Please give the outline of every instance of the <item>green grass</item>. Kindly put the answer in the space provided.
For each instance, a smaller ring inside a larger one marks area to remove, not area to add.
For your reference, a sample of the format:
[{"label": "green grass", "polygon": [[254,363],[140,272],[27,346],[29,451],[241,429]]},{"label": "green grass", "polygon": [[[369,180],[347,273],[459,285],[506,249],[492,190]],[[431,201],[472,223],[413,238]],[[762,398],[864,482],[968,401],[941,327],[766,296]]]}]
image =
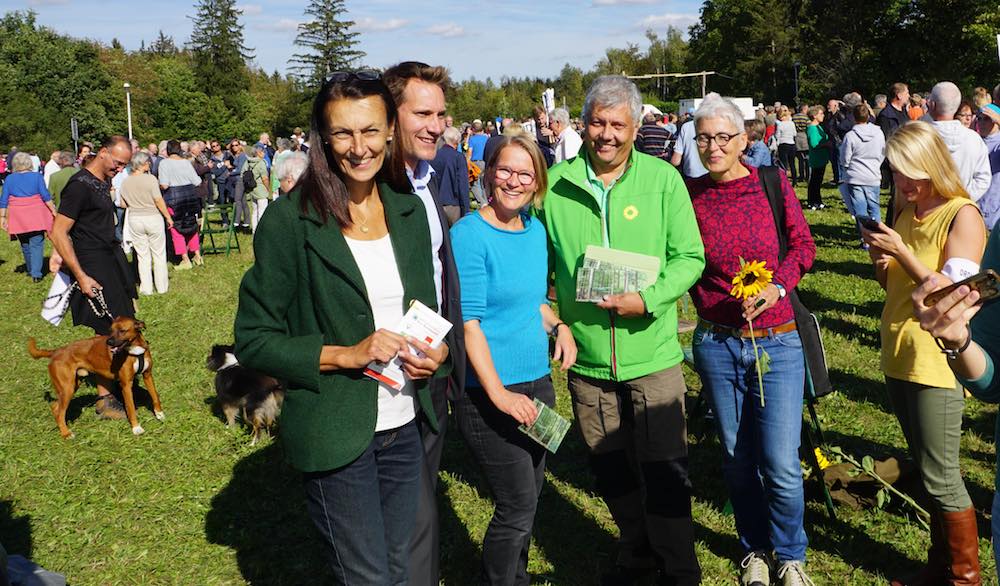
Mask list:
[{"label": "green grass", "polygon": [[[169,294],[140,299],[140,317],[146,320],[166,422],[155,421],[142,392],[139,418],[147,434],[134,438],[125,422],[100,422],[93,413],[94,389],[84,385],[73,401],[69,417],[75,440],[61,440],[45,399],[50,387],[44,361],[31,360],[24,349],[27,336],[36,336],[41,347],[55,347],[91,334],[82,328],[47,326],[37,315],[48,284],[35,285],[17,268],[23,264],[17,243],[0,243],[0,339],[7,349],[0,373],[0,540],[10,553],[27,555],[46,568],[66,574],[73,585],[138,584],[321,584],[327,575],[318,542],[306,516],[298,476],[284,462],[278,441],[252,447],[246,431],[226,428],[211,411],[212,375],[203,366],[210,345],[230,340],[239,278],[252,262],[252,253],[207,257],[205,268],[171,275]],[[836,393],[822,400],[818,409],[829,441],[856,455],[904,456],[902,435],[887,403],[878,363],[878,325],[883,297],[847,216],[838,205],[827,211],[807,213],[819,249],[815,267],[799,286],[803,299],[821,318]],[[583,444],[574,429],[549,463],[548,479],[541,498],[529,566],[535,582],[572,586],[590,584],[612,564],[616,529],[604,505],[594,493]],[[875,585],[922,562],[928,538],[900,509],[854,511],[839,506],[837,520],[830,520],[809,484],[807,515],[810,573],[817,584]],[[487,489],[458,433],[448,435],[440,484],[442,579],[449,585],[473,584],[477,575],[479,545],[492,511]],[[712,434],[701,437],[702,421],[696,417],[690,423],[698,555],[708,584],[734,584],[739,554],[732,517],[722,513],[727,497],[720,479],[720,450]],[[996,584],[988,531],[994,469],[993,423],[996,407],[968,401],[962,455],[963,474],[981,517],[981,558],[987,583]],[[572,416],[564,379],[557,377],[558,410]],[[696,376],[687,371],[692,400],[701,387]],[[825,190],[827,203],[840,200]]]}]

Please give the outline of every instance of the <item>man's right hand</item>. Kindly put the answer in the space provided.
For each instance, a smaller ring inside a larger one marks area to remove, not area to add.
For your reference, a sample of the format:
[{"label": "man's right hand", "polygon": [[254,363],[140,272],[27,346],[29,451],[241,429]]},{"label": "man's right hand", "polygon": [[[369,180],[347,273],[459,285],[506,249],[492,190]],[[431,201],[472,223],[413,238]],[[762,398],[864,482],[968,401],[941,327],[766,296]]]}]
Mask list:
[{"label": "man's right hand", "polygon": [[90,298],[94,298],[97,296],[97,292],[103,288],[100,283],[86,274],[81,274],[77,280],[81,291]]}]

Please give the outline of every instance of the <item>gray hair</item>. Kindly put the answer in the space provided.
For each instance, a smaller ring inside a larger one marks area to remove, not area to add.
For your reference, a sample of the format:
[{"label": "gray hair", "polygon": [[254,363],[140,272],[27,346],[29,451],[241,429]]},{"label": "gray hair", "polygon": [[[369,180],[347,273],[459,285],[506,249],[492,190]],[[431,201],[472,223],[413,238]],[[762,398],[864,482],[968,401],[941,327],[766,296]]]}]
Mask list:
[{"label": "gray hair", "polygon": [[134,172],[144,165],[150,162],[151,158],[149,154],[141,151],[137,151],[132,157],[130,163],[131,168]]},{"label": "gray hair", "polygon": [[735,132],[742,132],[744,128],[744,121],[742,112],[731,100],[721,97],[718,93],[712,92],[705,96],[700,105],[694,113],[694,118],[695,128],[697,128],[699,122],[704,119],[720,118],[730,123]]},{"label": "gray hair", "polygon": [[19,151],[13,156],[11,164],[12,172],[19,172],[29,170],[33,168],[33,162],[31,157],[27,152]]},{"label": "gray hair", "polygon": [[442,135],[443,138],[446,143],[452,146],[456,145],[460,142],[461,138],[461,131],[457,128],[453,126],[445,128],[445,129]]},{"label": "gray hair", "polygon": [[76,160],[73,153],[68,151],[61,151],[55,161],[63,168],[71,167],[75,164]]},{"label": "gray hair", "polygon": [[563,127],[569,127],[570,119],[568,111],[564,108],[559,107],[554,109],[549,113],[549,117],[550,121],[554,120],[559,122]]},{"label": "gray hair", "polygon": [[287,177],[291,177],[297,181],[298,179],[306,169],[309,163],[308,156],[302,152],[293,152],[281,160],[275,171],[275,175],[279,181]]},{"label": "gray hair", "polygon": [[633,121],[636,125],[640,124],[642,116],[642,97],[636,85],[625,77],[618,75],[605,75],[597,78],[588,89],[583,108],[583,120],[589,122],[594,109],[600,107],[613,107],[625,104],[629,106]]},{"label": "gray hair", "polygon": [[291,146],[291,142],[288,138],[280,137],[276,139],[276,145],[278,150],[289,150]]},{"label": "gray hair", "polygon": [[932,89],[928,98],[933,104],[932,117],[945,116],[950,116],[957,112],[962,100],[961,92],[955,84],[949,81],[942,81],[935,85]]},{"label": "gray hair", "polygon": [[886,105],[887,101],[887,96],[884,94],[877,94],[874,96],[874,100],[876,104],[877,105],[881,103],[883,107]]},{"label": "gray hair", "polygon": [[851,92],[843,96],[843,102],[848,109],[852,109],[857,106],[863,103],[863,99],[859,92]]}]

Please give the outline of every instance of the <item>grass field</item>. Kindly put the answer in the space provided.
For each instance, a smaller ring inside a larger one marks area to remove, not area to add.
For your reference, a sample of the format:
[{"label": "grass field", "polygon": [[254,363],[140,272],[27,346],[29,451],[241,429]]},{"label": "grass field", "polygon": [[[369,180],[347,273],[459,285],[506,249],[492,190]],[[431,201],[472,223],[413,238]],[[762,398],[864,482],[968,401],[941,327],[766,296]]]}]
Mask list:
[{"label": "grass field", "polygon": [[[31,361],[24,348],[28,335],[48,349],[91,334],[81,328],[47,326],[37,314],[48,284],[33,285],[18,266],[24,264],[17,243],[0,243],[0,342],[7,348],[0,374],[0,541],[10,553],[26,555],[48,569],[65,574],[72,585],[151,584],[324,584],[327,570],[305,510],[298,475],[284,463],[278,440],[251,447],[246,431],[226,428],[212,412],[212,375],[203,365],[211,344],[230,341],[239,278],[253,261],[246,236],[242,255],[208,257],[204,268],[170,275],[170,293],[141,299],[139,316],[146,321],[166,421],[156,422],[143,392],[139,418],[147,434],[134,438],[125,422],[98,421],[93,411],[94,389],[82,387],[70,407],[70,426],[77,438],[61,440],[45,399],[50,387],[44,361]],[[818,408],[829,442],[857,456],[904,456],[902,435],[888,405],[878,365],[878,329],[882,295],[848,217],[838,205],[822,212],[807,212],[818,247],[817,263],[799,287],[803,299],[821,318],[836,393],[823,399]],[[538,512],[529,568],[534,582],[569,586],[593,584],[613,561],[615,528],[601,500],[595,496],[581,439],[573,429],[557,455],[551,458]],[[855,511],[839,506],[837,520],[830,520],[815,492],[811,490],[806,515],[810,573],[817,584],[869,586],[922,562],[929,537],[900,509]],[[450,586],[475,583],[481,538],[492,512],[488,491],[457,432],[447,442],[440,482],[442,580]],[[696,497],[697,548],[707,584],[734,584],[739,554],[732,517],[724,514],[726,494],[720,479],[720,451],[713,434],[697,434],[703,421],[691,420],[691,465]],[[993,425],[996,407],[968,401],[961,465],[980,518],[980,552],[986,584],[996,584],[988,531],[994,469]],[[557,380],[559,411],[572,416],[564,379]],[[687,372],[692,401],[700,388],[697,377]],[[840,200],[825,190],[827,203]]]}]

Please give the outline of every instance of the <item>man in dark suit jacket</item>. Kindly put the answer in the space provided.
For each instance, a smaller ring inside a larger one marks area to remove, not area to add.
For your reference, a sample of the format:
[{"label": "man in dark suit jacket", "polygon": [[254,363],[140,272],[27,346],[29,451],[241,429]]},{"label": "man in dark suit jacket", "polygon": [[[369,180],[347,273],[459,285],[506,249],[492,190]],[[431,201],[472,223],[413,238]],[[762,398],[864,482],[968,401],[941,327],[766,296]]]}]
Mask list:
[{"label": "man in dark suit jacket", "polygon": [[468,176],[468,164],[464,156],[456,150],[462,134],[457,128],[447,127],[442,135],[443,143],[431,164],[439,181],[438,199],[450,226],[469,213],[470,207],[470,186]]},{"label": "man in dark suit jacket", "polygon": [[436,488],[448,411],[448,400],[464,392],[466,359],[465,354],[459,280],[452,252],[447,220],[440,199],[441,178],[430,164],[436,154],[436,141],[444,132],[445,94],[449,81],[447,69],[411,61],[397,64],[386,70],[382,78],[390,90],[398,109],[393,146],[393,156],[402,156],[414,192],[425,205],[430,229],[435,282],[441,315],[454,325],[447,340],[454,367],[450,378],[431,380],[431,391],[439,431],[435,432],[430,422],[420,420],[425,456],[416,524],[411,542],[409,581],[410,586],[437,586],[439,582],[439,524],[436,501]]}]

